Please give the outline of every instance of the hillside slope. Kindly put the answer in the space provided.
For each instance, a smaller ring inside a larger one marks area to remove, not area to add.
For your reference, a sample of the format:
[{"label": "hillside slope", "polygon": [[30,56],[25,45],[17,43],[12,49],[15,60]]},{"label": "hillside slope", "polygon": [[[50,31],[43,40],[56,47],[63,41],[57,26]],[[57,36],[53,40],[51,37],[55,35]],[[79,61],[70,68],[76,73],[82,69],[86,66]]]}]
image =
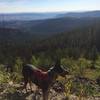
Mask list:
[{"label": "hillside slope", "polygon": [[0,27],[3,28],[8,28],[12,29],[10,28],[18,29],[22,31],[27,33],[28,35],[33,34],[39,36],[39,35],[42,36],[48,36],[53,35],[59,33],[71,31],[74,29],[76,29],[89,26],[92,24],[99,22],[100,22],[100,18],[58,18],[54,19],[43,20],[27,21],[16,21],[4,22],[0,23]]}]

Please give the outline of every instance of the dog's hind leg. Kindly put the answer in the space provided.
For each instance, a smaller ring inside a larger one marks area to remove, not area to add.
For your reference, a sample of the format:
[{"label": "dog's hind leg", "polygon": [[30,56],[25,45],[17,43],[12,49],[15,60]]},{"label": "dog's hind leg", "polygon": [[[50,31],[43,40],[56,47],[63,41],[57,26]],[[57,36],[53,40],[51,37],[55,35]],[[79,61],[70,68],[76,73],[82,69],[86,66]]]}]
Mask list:
[{"label": "dog's hind leg", "polygon": [[46,90],[44,91],[43,89],[43,100],[48,100],[48,91]]},{"label": "dog's hind leg", "polygon": [[32,84],[31,80],[29,80],[29,84],[31,92],[33,92],[32,88]]},{"label": "dog's hind leg", "polygon": [[27,94],[27,88],[28,80],[24,79],[24,83],[23,90],[24,88]]}]

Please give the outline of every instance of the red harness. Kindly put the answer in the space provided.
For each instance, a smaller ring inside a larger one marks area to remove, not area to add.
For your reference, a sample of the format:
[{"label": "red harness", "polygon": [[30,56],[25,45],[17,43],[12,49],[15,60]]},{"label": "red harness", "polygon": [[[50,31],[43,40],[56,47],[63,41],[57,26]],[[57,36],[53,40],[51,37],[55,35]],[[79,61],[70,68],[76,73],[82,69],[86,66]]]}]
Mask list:
[{"label": "red harness", "polygon": [[46,72],[44,72],[40,70],[34,70],[33,73],[37,78],[37,79],[42,80],[48,81],[49,79],[48,73]]}]

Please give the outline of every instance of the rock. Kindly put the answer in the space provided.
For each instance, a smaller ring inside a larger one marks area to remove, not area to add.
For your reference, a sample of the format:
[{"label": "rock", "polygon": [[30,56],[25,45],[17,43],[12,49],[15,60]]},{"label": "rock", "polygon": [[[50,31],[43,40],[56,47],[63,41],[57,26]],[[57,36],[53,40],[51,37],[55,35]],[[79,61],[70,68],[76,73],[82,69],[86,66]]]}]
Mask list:
[{"label": "rock", "polygon": [[12,86],[13,85],[13,81],[10,81],[8,84]]}]

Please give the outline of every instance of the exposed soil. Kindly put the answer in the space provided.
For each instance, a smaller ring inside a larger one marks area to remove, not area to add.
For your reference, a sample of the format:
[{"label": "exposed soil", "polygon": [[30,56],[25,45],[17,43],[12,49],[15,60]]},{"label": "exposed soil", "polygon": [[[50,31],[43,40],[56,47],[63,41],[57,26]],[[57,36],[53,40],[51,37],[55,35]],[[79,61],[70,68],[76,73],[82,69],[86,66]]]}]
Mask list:
[{"label": "exposed soil", "polygon": [[[23,86],[20,84],[15,84],[11,82],[10,81],[8,85],[8,83],[0,84],[0,100],[42,100],[42,94],[41,89],[37,90],[36,91],[36,86],[33,87],[33,88],[35,92],[31,92],[30,89],[27,94],[25,91],[25,89],[20,88]],[[74,95],[70,95],[69,98],[66,98],[63,91],[56,91],[52,88],[54,87],[52,87],[49,94],[49,100],[79,100],[79,98],[78,97]],[[90,98],[85,98],[81,100],[100,100],[100,97],[88,97]]]}]

